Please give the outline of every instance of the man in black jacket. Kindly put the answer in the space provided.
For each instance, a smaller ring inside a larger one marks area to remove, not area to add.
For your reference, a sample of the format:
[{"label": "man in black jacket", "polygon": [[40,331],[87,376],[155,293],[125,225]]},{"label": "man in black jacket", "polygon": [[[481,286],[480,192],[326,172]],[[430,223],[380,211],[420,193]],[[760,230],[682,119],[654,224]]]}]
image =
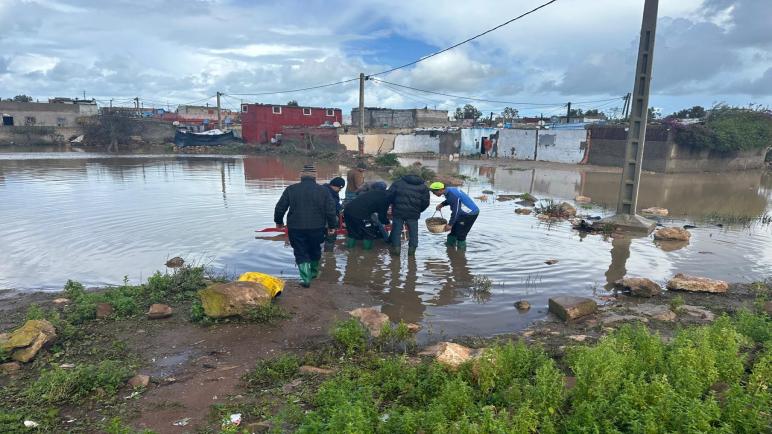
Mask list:
[{"label": "man in black jacket", "polygon": [[401,232],[404,224],[408,226],[409,246],[408,255],[414,256],[418,245],[418,219],[421,213],[429,206],[430,200],[429,190],[424,180],[415,174],[408,174],[395,181],[388,190],[392,205],[393,223],[390,238],[392,255],[399,255],[401,248]]},{"label": "man in black jacket", "polygon": [[300,175],[300,182],[287,187],[275,207],[274,220],[278,228],[284,227],[284,216],[288,209],[287,220],[288,235],[299,270],[302,286],[309,287],[312,279],[317,277],[319,272],[319,263],[321,256],[321,245],[325,238],[325,227],[329,228],[326,233],[334,232],[338,225],[338,220],[333,200],[326,188],[316,183],[316,171],[314,165],[305,165]]},{"label": "man in black jacket", "polygon": [[[372,248],[374,239],[381,237],[379,227],[379,223],[385,225],[389,223],[388,219],[386,215],[389,204],[389,195],[386,190],[386,185],[382,182],[375,182],[369,191],[359,194],[352,200],[347,205],[344,209],[344,218],[348,235],[346,246],[350,248],[355,246],[357,240],[363,240],[363,246],[364,250],[368,250]],[[372,217],[377,214],[377,220]]]}]

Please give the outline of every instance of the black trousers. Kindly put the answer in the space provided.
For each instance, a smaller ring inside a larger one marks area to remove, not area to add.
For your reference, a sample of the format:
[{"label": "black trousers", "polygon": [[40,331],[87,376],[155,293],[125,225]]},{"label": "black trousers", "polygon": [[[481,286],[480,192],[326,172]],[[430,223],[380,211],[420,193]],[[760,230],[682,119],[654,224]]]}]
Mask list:
[{"label": "black trousers", "polygon": [[458,241],[465,241],[468,234],[475,222],[479,214],[473,214],[471,215],[466,215],[459,218],[454,224],[451,229],[450,234],[451,236],[455,236]]},{"label": "black trousers", "polygon": [[373,240],[380,237],[378,229],[371,219],[360,219],[352,216],[344,211],[344,217],[346,224],[347,236],[357,240]]},{"label": "black trousers", "polygon": [[320,260],[321,256],[321,245],[325,240],[326,235],[325,228],[313,229],[296,229],[288,228],[288,237],[293,250],[296,262],[298,264]]}]

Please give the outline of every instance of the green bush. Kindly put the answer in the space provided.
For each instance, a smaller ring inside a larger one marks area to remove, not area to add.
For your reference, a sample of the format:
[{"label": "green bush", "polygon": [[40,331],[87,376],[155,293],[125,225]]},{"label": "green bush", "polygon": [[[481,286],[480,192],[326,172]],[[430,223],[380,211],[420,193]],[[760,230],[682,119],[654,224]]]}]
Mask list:
[{"label": "green bush", "polygon": [[770,146],[772,142],[772,113],[766,111],[720,105],[713,107],[704,125],[675,126],[675,142],[696,149],[708,149],[722,152],[743,150],[764,149]]},{"label": "green bush", "polygon": [[403,166],[399,166],[392,170],[391,175],[392,179],[395,181],[404,176],[411,175],[415,175],[421,178],[426,181],[433,181],[436,177],[436,173],[430,169],[423,166],[411,166],[407,167]]},{"label": "green bush", "polygon": [[335,324],[331,333],[333,339],[337,347],[349,356],[364,351],[367,346],[367,339],[368,333],[364,326],[356,319],[352,318],[345,321],[340,321]]},{"label": "green bush", "polygon": [[85,398],[111,396],[115,394],[118,390],[132,374],[132,370],[124,361],[114,360],[105,360],[95,364],[83,364],[70,369],[56,367],[42,371],[38,379],[25,390],[26,398],[51,403],[76,403]]},{"label": "green bush", "polygon": [[300,359],[294,355],[290,354],[280,356],[276,358],[258,361],[255,368],[244,376],[243,379],[250,388],[261,388],[274,387],[278,384],[287,381],[297,374],[300,363]]},{"label": "green bush", "polygon": [[375,157],[374,162],[376,166],[389,167],[400,166],[400,163],[396,154],[390,153],[382,154]]}]

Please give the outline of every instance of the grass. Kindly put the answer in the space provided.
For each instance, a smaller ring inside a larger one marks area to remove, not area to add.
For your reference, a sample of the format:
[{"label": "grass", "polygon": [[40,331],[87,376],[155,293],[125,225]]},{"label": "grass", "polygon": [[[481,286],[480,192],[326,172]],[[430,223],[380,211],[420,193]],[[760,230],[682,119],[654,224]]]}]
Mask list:
[{"label": "grass", "polygon": [[482,275],[477,275],[473,277],[471,289],[474,294],[490,293],[492,289],[493,283],[489,277]]},{"label": "grass", "polygon": [[351,356],[357,353],[364,351],[367,347],[368,340],[367,339],[368,333],[364,326],[356,319],[352,318],[345,321],[341,321],[336,323],[331,331],[331,335],[336,348],[346,355]]},{"label": "grass", "polygon": [[[275,429],[305,433],[359,432],[408,433],[423,432],[504,433],[645,432],[766,432],[771,424],[772,394],[768,386],[772,375],[772,354],[769,317],[745,313],[733,320],[724,315],[711,325],[682,329],[668,342],[644,327],[623,327],[592,346],[580,344],[567,350],[567,356],[559,363],[538,347],[512,341],[493,344],[478,358],[453,371],[431,361],[415,362],[403,355],[370,353],[370,357],[343,360],[337,374],[314,387],[310,397],[296,397],[294,417],[273,424]],[[259,368],[264,384],[289,381],[293,377],[298,361],[291,357]],[[575,387],[566,387],[565,376],[575,377]],[[348,331],[356,329],[349,323],[340,326]]]},{"label": "grass", "polygon": [[104,360],[95,364],[82,364],[70,369],[55,367],[42,371],[38,379],[27,387],[24,393],[28,399],[34,399],[48,404],[61,403],[76,403],[85,398],[97,398],[109,396],[113,396],[132,374],[132,368],[123,361],[119,360]]},{"label": "grass", "polygon": [[261,305],[247,310],[242,317],[215,318],[211,318],[206,315],[205,310],[199,298],[194,298],[191,303],[189,317],[191,322],[203,325],[208,325],[238,321],[266,324],[275,324],[282,320],[290,317],[292,315],[287,310],[272,302],[265,305]]},{"label": "grass", "polygon": [[740,226],[744,228],[748,228],[757,223],[758,223],[764,226],[772,223],[772,215],[766,214],[766,213],[758,215],[716,213],[712,212],[704,215],[701,220],[707,223],[734,226]]},{"label": "grass", "polygon": [[257,363],[255,368],[242,378],[250,389],[261,388],[261,389],[275,387],[291,379],[297,373],[300,366],[300,360],[297,356],[289,354],[280,356],[274,359],[262,360]]},{"label": "grass", "polygon": [[669,305],[671,311],[675,313],[679,313],[684,305],[686,303],[681,295],[677,295],[671,299]]}]

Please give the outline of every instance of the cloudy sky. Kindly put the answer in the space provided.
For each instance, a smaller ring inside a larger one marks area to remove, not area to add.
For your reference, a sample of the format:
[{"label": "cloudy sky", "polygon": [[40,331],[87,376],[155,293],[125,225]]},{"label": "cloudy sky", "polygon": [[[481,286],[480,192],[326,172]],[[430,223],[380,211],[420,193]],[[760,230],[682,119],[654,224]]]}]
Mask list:
[{"label": "cloudy sky", "polygon": [[[358,103],[358,88],[355,82],[304,92],[254,95],[330,83],[389,69],[446,47],[536,7],[547,0],[456,1],[452,0],[396,1],[374,0],[344,1],[168,0],[0,0],[0,98],[24,93],[44,101],[47,97],[86,95],[105,102],[113,97],[115,105],[129,105],[128,98],[141,97],[145,106],[209,101],[217,90],[230,95],[223,102],[235,109],[241,100],[280,104],[294,98],[304,105],[341,107],[346,111]],[[528,114],[563,112],[567,100],[584,109],[598,107],[607,111],[621,105],[621,100],[589,102],[617,98],[630,91],[644,0],[559,0],[544,9],[459,48],[404,69],[380,76],[385,81],[427,90],[512,103],[474,103],[486,112],[499,111],[509,104]],[[666,0],[660,2],[651,103],[666,113],[697,104],[709,106],[717,102],[744,105],[749,103],[772,104],[772,0]],[[453,108],[474,101],[428,94],[371,81],[367,83],[366,102],[367,106]]]}]

